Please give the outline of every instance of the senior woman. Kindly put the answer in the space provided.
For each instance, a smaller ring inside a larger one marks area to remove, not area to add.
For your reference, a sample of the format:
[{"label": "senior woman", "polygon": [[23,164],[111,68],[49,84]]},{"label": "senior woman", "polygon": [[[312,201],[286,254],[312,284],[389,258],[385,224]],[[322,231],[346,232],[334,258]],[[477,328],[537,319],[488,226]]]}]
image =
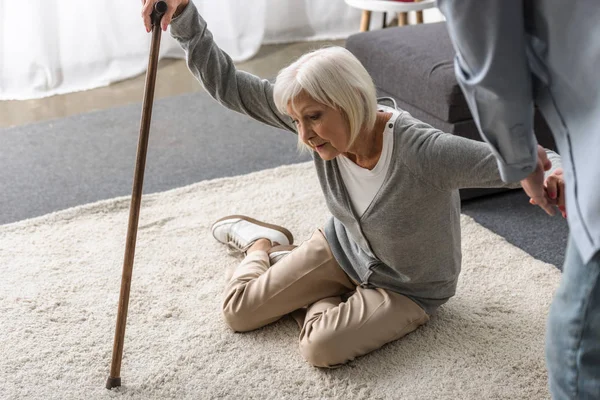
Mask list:
[{"label": "senior woman", "polygon": [[[377,104],[375,87],[368,73],[356,58],[344,48],[332,47],[308,53],[280,72],[274,84],[242,71],[237,71],[230,57],[219,49],[193,3],[186,0],[169,0],[169,13],[163,19],[163,30],[171,22],[171,33],[186,51],[188,66],[212,97],[226,107],[267,124],[297,133],[299,142],[310,149],[325,200],[332,217],[323,229],[316,229],[312,237],[287,254],[284,245],[292,245],[293,237],[287,229],[243,216],[227,216],[213,224],[212,233],[216,239],[245,253],[245,257],[226,284],[223,311],[225,321],[235,331],[254,330],[291,313],[301,326],[300,353],[311,365],[322,367],[335,367],[402,337],[426,323],[437,308],[454,295],[461,264],[460,215],[459,188],[508,186],[501,180],[494,156],[486,144],[443,133],[411,117],[407,112]],[[147,0],[142,13],[148,28],[152,0]]]}]

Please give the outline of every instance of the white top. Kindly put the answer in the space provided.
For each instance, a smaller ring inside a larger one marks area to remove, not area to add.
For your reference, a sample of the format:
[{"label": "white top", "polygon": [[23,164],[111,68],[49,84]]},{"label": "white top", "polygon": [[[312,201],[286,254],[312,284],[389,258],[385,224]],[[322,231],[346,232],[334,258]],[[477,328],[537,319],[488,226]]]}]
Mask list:
[{"label": "white top", "polygon": [[378,105],[378,110],[394,113],[387,123],[383,133],[383,145],[380,157],[375,167],[371,170],[359,166],[343,155],[336,156],[339,168],[345,187],[357,216],[362,216],[372,202],[382,185],[387,174],[390,163],[393,146],[393,130],[394,124],[400,112],[392,108],[380,105]]}]

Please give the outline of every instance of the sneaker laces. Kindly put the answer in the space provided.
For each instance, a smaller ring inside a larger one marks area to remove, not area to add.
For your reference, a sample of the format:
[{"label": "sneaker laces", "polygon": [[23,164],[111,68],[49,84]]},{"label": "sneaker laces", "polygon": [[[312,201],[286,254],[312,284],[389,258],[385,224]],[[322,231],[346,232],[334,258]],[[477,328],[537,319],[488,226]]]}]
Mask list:
[{"label": "sneaker laces", "polygon": [[228,255],[245,255],[248,248],[255,242],[249,242],[246,246],[242,246],[239,238],[228,233],[226,235],[226,240],[227,240],[226,244],[228,247]]}]

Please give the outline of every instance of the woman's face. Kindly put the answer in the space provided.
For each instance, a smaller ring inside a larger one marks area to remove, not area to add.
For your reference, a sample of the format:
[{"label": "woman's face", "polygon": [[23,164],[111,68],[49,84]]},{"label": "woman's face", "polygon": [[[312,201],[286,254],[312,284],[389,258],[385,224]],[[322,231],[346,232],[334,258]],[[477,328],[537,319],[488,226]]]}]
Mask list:
[{"label": "woman's face", "polygon": [[317,102],[303,91],[294,99],[294,103],[297,114],[295,113],[290,104],[288,104],[287,111],[294,121],[297,129],[300,140],[318,153],[323,160],[331,160],[340,154],[348,151],[350,135],[348,122],[340,111]]}]

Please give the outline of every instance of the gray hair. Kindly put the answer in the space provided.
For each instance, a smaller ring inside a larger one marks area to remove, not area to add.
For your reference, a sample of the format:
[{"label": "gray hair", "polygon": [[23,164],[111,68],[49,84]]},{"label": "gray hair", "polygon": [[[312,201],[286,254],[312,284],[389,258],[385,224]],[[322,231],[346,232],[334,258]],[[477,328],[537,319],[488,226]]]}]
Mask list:
[{"label": "gray hair", "polygon": [[361,63],[351,52],[344,48],[335,46],[320,49],[305,54],[290,65],[279,72],[274,87],[274,102],[280,113],[287,114],[288,103],[294,109],[294,100],[303,90],[314,100],[329,107],[341,110],[349,123],[350,133],[350,144],[352,144],[363,128],[371,129],[375,124],[377,108],[376,90],[372,79]]}]

